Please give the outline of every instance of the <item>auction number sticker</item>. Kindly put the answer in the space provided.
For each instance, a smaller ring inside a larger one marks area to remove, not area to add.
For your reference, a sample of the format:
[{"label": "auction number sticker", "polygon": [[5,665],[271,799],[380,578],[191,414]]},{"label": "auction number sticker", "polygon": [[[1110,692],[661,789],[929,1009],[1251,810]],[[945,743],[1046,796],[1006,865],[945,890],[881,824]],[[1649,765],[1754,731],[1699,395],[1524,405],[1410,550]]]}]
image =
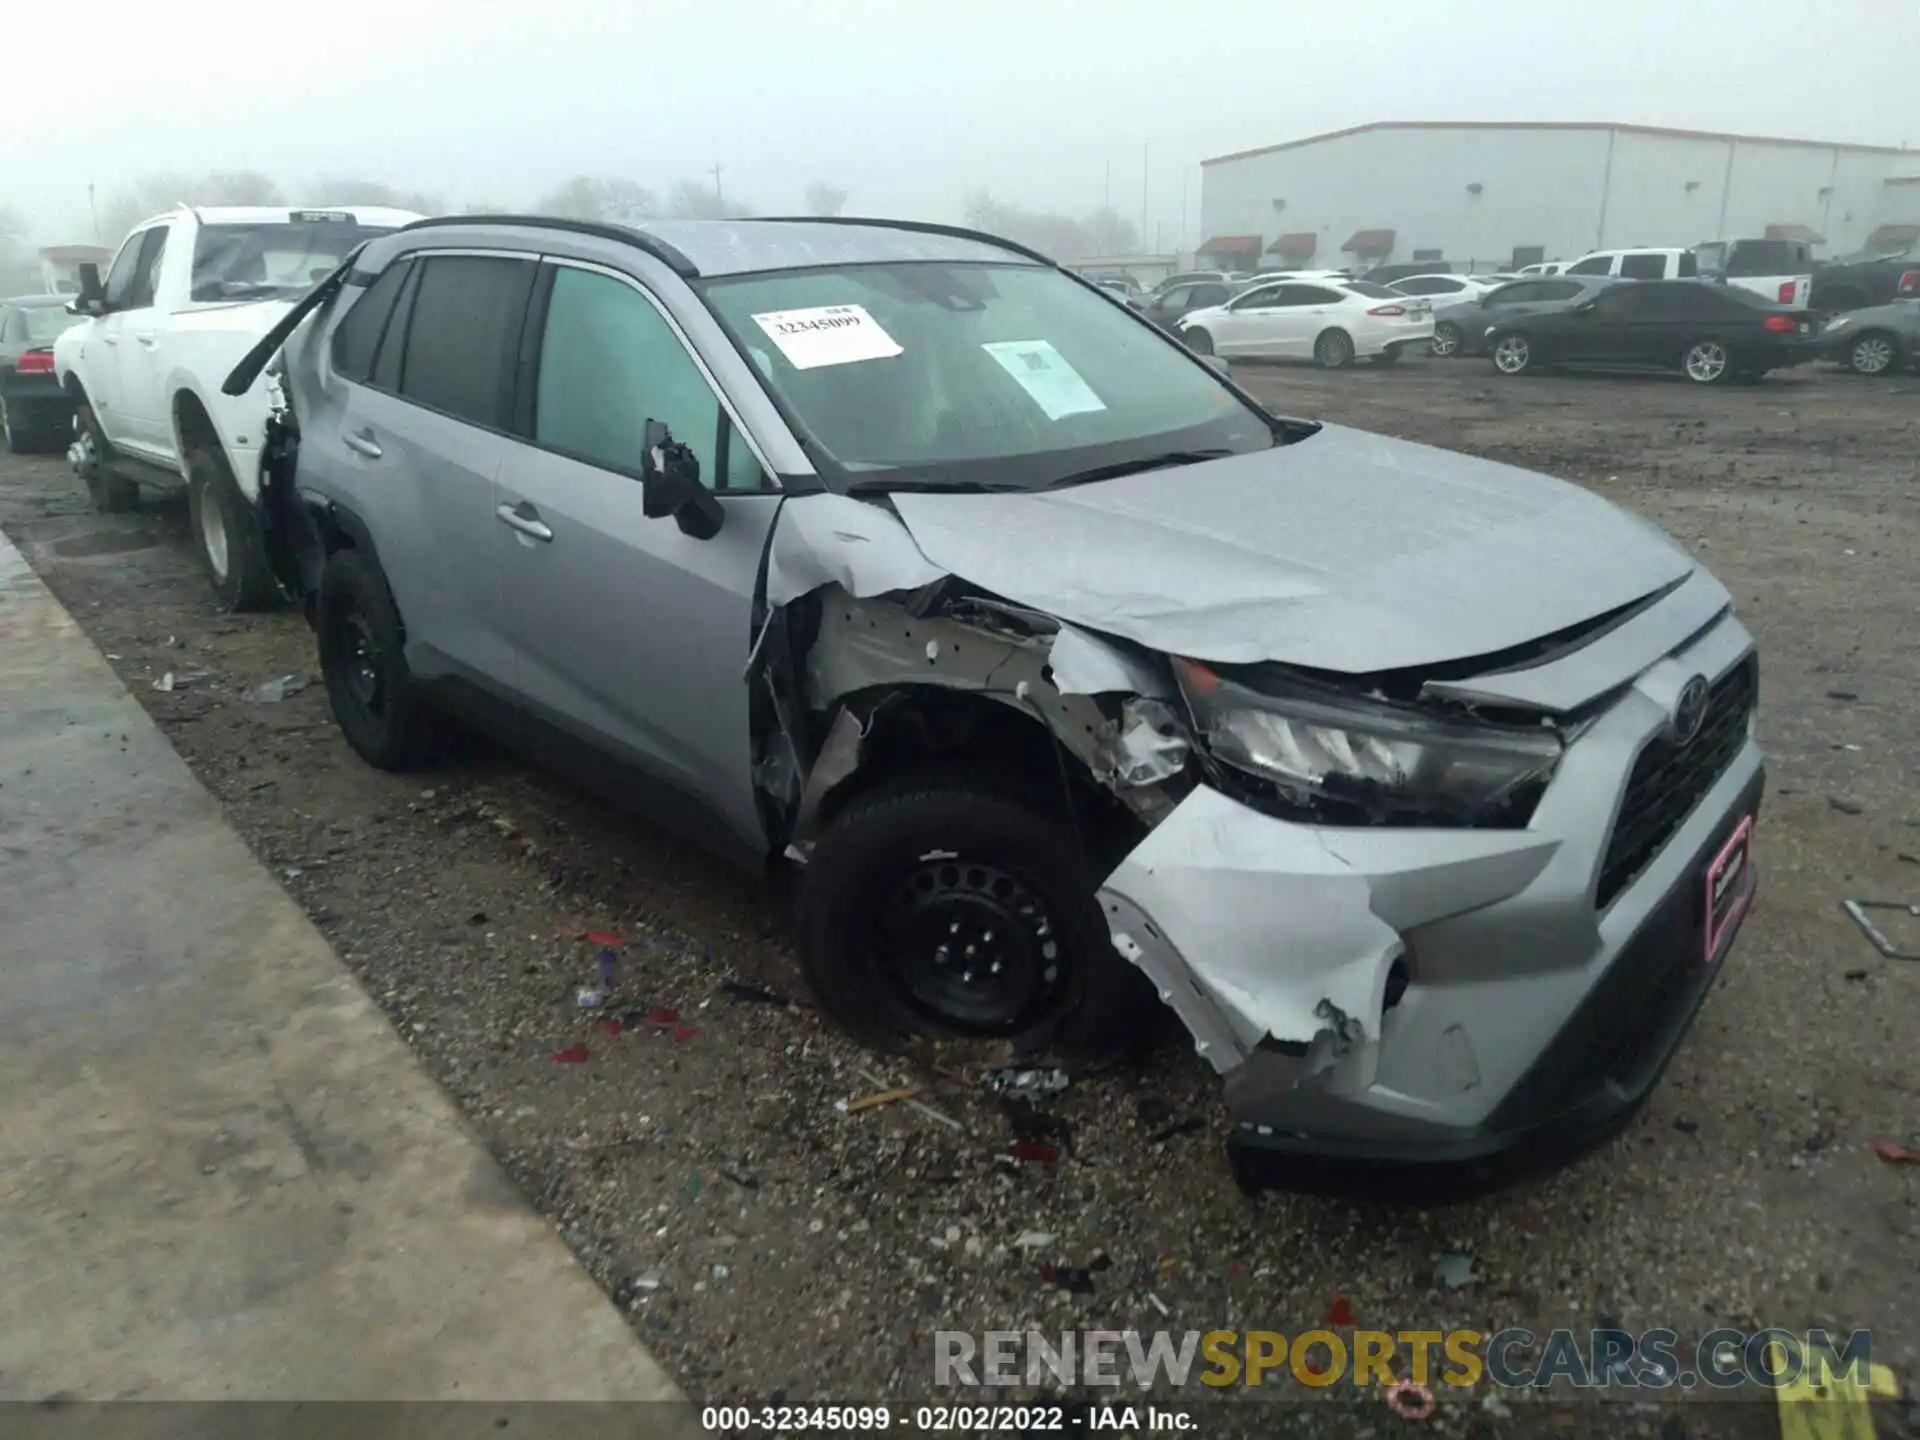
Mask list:
[{"label": "auction number sticker", "polygon": [[1051,421],[1073,414],[1101,411],[1107,408],[1096,393],[1051,343],[1043,340],[1019,340],[985,343],[982,347],[1026,392]]},{"label": "auction number sticker", "polygon": [[894,357],[904,353],[902,348],[861,305],[840,305],[758,313],[751,316],[795,368],[801,370]]}]

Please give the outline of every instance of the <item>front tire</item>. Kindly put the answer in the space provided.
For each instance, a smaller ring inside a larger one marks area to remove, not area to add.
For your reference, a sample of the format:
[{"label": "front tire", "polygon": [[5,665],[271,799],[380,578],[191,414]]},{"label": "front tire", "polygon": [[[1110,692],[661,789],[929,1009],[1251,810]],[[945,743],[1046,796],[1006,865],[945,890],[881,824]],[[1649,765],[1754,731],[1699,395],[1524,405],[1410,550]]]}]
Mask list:
[{"label": "front tire", "polygon": [[444,724],[418,695],[405,661],[403,624],[378,566],[353,549],[343,549],[330,557],[322,574],[317,619],[319,663],[333,714],[349,745],[368,763],[383,770],[404,771],[420,767],[437,756],[444,737]]},{"label": "front tire", "polygon": [[1898,343],[1894,336],[1884,331],[1869,331],[1853,338],[1848,344],[1843,357],[1843,366],[1852,372],[1871,377],[1880,377],[1894,374],[1898,370],[1899,352]]},{"label": "front tire", "polygon": [[1073,829],[1039,810],[1017,793],[950,774],[907,774],[854,799],[828,823],[802,872],[798,897],[801,965],[824,1011],[861,1042],[887,1048],[909,1037],[1001,1037],[1031,1049],[1054,1045],[1081,1054],[1108,1056],[1142,1040],[1156,996],[1144,977],[1115,952]]},{"label": "front tire", "polygon": [[1462,335],[1455,323],[1443,321],[1436,325],[1431,344],[1431,351],[1436,357],[1450,358],[1459,354],[1461,349]]},{"label": "front tire", "polygon": [[1530,342],[1524,334],[1508,334],[1496,337],[1490,351],[1490,357],[1498,373],[1507,376],[1519,376],[1530,372],[1537,367],[1537,360]]},{"label": "front tire", "polygon": [[201,567],[221,607],[229,612],[263,608],[276,594],[256,516],[241,493],[223,453],[216,447],[201,444],[187,449],[189,516]]},{"label": "front tire", "polygon": [[1199,327],[1192,327],[1181,332],[1181,338],[1195,354],[1204,355],[1214,355],[1214,345],[1210,333]]},{"label": "front tire", "polygon": [[1735,375],[1730,347],[1724,341],[1711,337],[1694,340],[1682,351],[1681,369],[1686,378],[1697,384],[1710,385],[1723,383]]},{"label": "front tire", "polygon": [[88,400],[81,398],[76,406],[76,436],[83,455],[75,467],[86,488],[96,511],[100,513],[121,513],[138,507],[139,492],[136,484],[112,473],[110,469],[113,453]]},{"label": "front tire", "polygon": [[1345,331],[1335,329],[1324,332],[1316,339],[1313,353],[1315,361],[1322,368],[1332,370],[1344,369],[1353,363],[1354,347],[1351,338]]}]

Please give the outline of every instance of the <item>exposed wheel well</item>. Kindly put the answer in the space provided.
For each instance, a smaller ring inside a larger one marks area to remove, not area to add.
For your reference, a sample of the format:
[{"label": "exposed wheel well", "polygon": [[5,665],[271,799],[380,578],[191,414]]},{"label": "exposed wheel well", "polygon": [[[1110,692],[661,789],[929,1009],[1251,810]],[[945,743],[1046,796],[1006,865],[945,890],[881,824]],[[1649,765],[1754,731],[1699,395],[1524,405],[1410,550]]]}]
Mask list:
[{"label": "exposed wheel well", "polygon": [[1072,820],[1096,870],[1102,874],[1144,835],[1143,823],[1093,778],[1041,722],[1007,703],[977,692],[920,686],[888,687],[847,697],[845,703],[867,709],[870,718],[857,769],[822,798],[817,820],[822,827],[855,798],[898,776],[916,770],[946,770],[981,778],[982,786],[1014,787],[1029,801]]},{"label": "exposed wheel well", "polygon": [[210,444],[224,455],[223,443],[217,428],[200,399],[190,391],[183,390],[175,395],[172,406],[172,416],[177,448],[183,472],[187,453],[197,446]]}]

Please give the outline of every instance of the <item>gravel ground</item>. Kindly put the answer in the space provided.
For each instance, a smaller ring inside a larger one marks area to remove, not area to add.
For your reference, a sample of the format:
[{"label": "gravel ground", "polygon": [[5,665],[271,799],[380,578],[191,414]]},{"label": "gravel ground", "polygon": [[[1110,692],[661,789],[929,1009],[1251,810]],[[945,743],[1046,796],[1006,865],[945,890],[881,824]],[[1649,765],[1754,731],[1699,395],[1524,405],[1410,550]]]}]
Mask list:
[{"label": "gravel ground", "polygon": [[[801,998],[779,897],[477,743],[425,777],[383,776],[355,760],[331,724],[305,625],[292,613],[227,617],[212,611],[177,508],[96,517],[60,460],[0,458],[0,522],[513,1173],[691,1396],[708,1401],[867,1401],[927,1395],[935,1329],[1307,1328],[1338,1314],[1384,1328],[1669,1326],[1690,1338],[1722,1325],[1875,1329],[1875,1359],[1915,1372],[1920,1258],[1914,1168],[1881,1163],[1869,1143],[1920,1127],[1911,1036],[1920,968],[1881,960],[1839,910],[1845,897],[1920,900],[1920,565],[1920,379],[1868,382],[1821,370],[1713,392],[1662,379],[1499,379],[1484,363],[1412,360],[1388,372],[1247,368],[1242,378],[1277,408],[1461,449],[1575,479],[1656,519],[1698,552],[1731,588],[1763,648],[1763,734],[1772,763],[1759,848],[1763,895],[1719,985],[1646,1111],[1626,1133],[1567,1169],[1475,1202],[1423,1211],[1282,1193],[1247,1199],[1228,1176],[1214,1082],[1179,1043],[1165,1045],[1143,1071],[1084,1076],[1041,1112],[1067,1131],[1054,1164],[1013,1159],[1010,1117],[971,1080],[981,1052],[875,1058],[779,997]],[[1374,1391],[1276,1411],[1201,1399],[1194,1387],[1175,1402],[1206,1405],[1203,1432],[1364,1434],[1440,1428],[1450,1433],[1773,1434],[1770,1403],[1515,1404],[1523,1420],[1452,1401],[1422,1427],[1394,1418]],[[575,994],[596,980],[597,930],[622,938],[607,1007],[583,1011]],[[900,1103],[844,1114],[838,1104],[912,1079],[932,1114]],[[1044,1265],[1096,1267],[1090,1294],[1067,1293],[1039,1273]],[[1471,1255],[1477,1279],[1453,1290],[1435,1266],[1443,1255]],[[255,689],[289,674],[314,681],[281,699]]]}]

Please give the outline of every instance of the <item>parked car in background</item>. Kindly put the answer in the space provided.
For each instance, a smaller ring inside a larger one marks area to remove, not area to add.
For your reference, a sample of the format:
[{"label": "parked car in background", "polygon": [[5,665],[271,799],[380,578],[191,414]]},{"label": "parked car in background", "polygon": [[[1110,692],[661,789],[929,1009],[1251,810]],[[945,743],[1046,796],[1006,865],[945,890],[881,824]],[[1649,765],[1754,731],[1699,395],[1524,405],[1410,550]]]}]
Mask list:
[{"label": "parked car in background", "polygon": [[1145,291],[1136,278],[1129,273],[1121,271],[1091,269],[1080,271],[1084,278],[1099,286],[1136,297],[1144,295]]},{"label": "parked car in background", "polygon": [[1591,275],[1634,280],[1669,280],[1695,277],[1698,273],[1697,259],[1690,249],[1678,247],[1616,249],[1595,251],[1568,264],[1562,273],[1570,275]]},{"label": "parked car in background", "polygon": [[1387,285],[1410,276],[1453,273],[1451,265],[1445,261],[1425,262],[1396,262],[1372,266],[1358,277],[1372,284]]},{"label": "parked car in background", "polygon": [[[1028,1050],[1135,1045],[1164,995],[1223,1084],[1238,1175],[1314,1153],[1390,1163],[1482,1159],[1539,1142],[1564,1155],[1635,1113],[1714,985],[1756,892],[1749,840],[1764,788],[1753,642],[1721,584],[1677,544],[1578,485],[1387,436],[1270,415],[1221,375],[1020,246],[940,227],[803,221],[662,222],[634,232],[534,219],[433,221],[368,244],[354,285],[328,283],[290,323],[270,485],[291,549],[287,583],[310,596],[327,699],[347,743],[373,766],[400,770],[430,754],[451,709],[760,873],[793,864],[800,963],[825,1013],[862,1040],[980,1036]],[[285,331],[265,336],[224,388],[248,392]]]},{"label": "parked car in background", "polygon": [[1519,268],[1517,274],[1521,277],[1555,276],[1564,272],[1567,262],[1559,261],[1537,262]]},{"label": "parked car in background", "polygon": [[1829,314],[1883,304],[1905,296],[1920,294],[1920,241],[1911,241],[1887,250],[1863,251],[1816,266],[1812,279],[1810,307],[1818,313]]},{"label": "parked car in background", "polygon": [[1491,328],[1508,316],[1555,308],[1576,302],[1619,282],[1600,276],[1522,278],[1476,295],[1464,296],[1449,303],[1435,303],[1432,351],[1436,356],[1472,356],[1484,353],[1484,339]]},{"label": "parked car in background", "polygon": [[0,301],[0,441],[8,454],[64,449],[72,439],[73,407],[62,392],[55,371],[53,343],[66,330],[81,322],[67,307],[72,297],[61,295],[33,295]]},{"label": "parked car in background", "polygon": [[1313,360],[1324,368],[1339,369],[1360,358],[1391,365],[1408,347],[1427,347],[1432,337],[1432,307],[1427,302],[1367,281],[1287,281],[1249,289],[1219,307],[1189,313],[1179,324],[1179,333],[1198,353],[1229,357]]},{"label": "parked car in background", "polygon": [[1230,272],[1219,270],[1180,272],[1169,276],[1156,284],[1149,293],[1149,300],[1178,286],[1199,283],[1230,283],[1234,277]]},{"label": "parked car in background", "polygon": [[1807,362],[1817,354],[1817,338],[1811,317],[1748,292],[1694,279],[1615,284],[1575,304],[1505,317],[1496,322],[1483,342],[1500,374],[1512,376],[1533,373],[1547,366],[1568,365],[1617,370],[1677,369],[1693,383],[1755,382],[1770,370]]},{"label": "parked car in background", "polygon": [[1478,276],[1450,275],[1418,275],[1391,282],[1388,287],[1400,294],[1428,300],[1436,307],[1449,302],[1482,294],[1495,286],[1498,282]]},{"label": "parked car in background", "polygon": [[1814,266],[1810,247],[1806,242],[1774,239],[1747,239],[1701,243],[1693,247],[1699,276],[1750,291],[1791,309],[1806,309],[1810,306]]},{"label": "parked car in background", "polygon": [[373,207],[315,210],[278,207],[185,207],[143,222],[127,235],[103,282],[95,265],[85,264],[76,308],[90,318],[61,335],[54,353],[60,383],[77,411],[74,466],[99,511],[132,508],[142,486],[163,493],[187,492],[192,531],[204,571],[221,605],[234,610],[266,603],[275,593],[255,515],[261,448],[270,400],[263,386],[240,398],[222,395],[221,382],[237,361],[320,280],[331,274],[363,241],[420,218],[411,212]]},{"label": "parked car in background", "polygon": [[1195,310],[1207,309],[1225,304],[1240,287],[1223,277],[1183,282],[1158,291],[1146,298],[1139,307],[1145,316],[1163,328],[1177,333],[1178,321]]},{"label": "parked car in background", "polygon": [[1829,319],[1820,335],[1822,352],[1848,370],[1868,376],[1892,375],[1904,368],[1920,369],[1920,295],[1880,305],[1846,312]]}]

